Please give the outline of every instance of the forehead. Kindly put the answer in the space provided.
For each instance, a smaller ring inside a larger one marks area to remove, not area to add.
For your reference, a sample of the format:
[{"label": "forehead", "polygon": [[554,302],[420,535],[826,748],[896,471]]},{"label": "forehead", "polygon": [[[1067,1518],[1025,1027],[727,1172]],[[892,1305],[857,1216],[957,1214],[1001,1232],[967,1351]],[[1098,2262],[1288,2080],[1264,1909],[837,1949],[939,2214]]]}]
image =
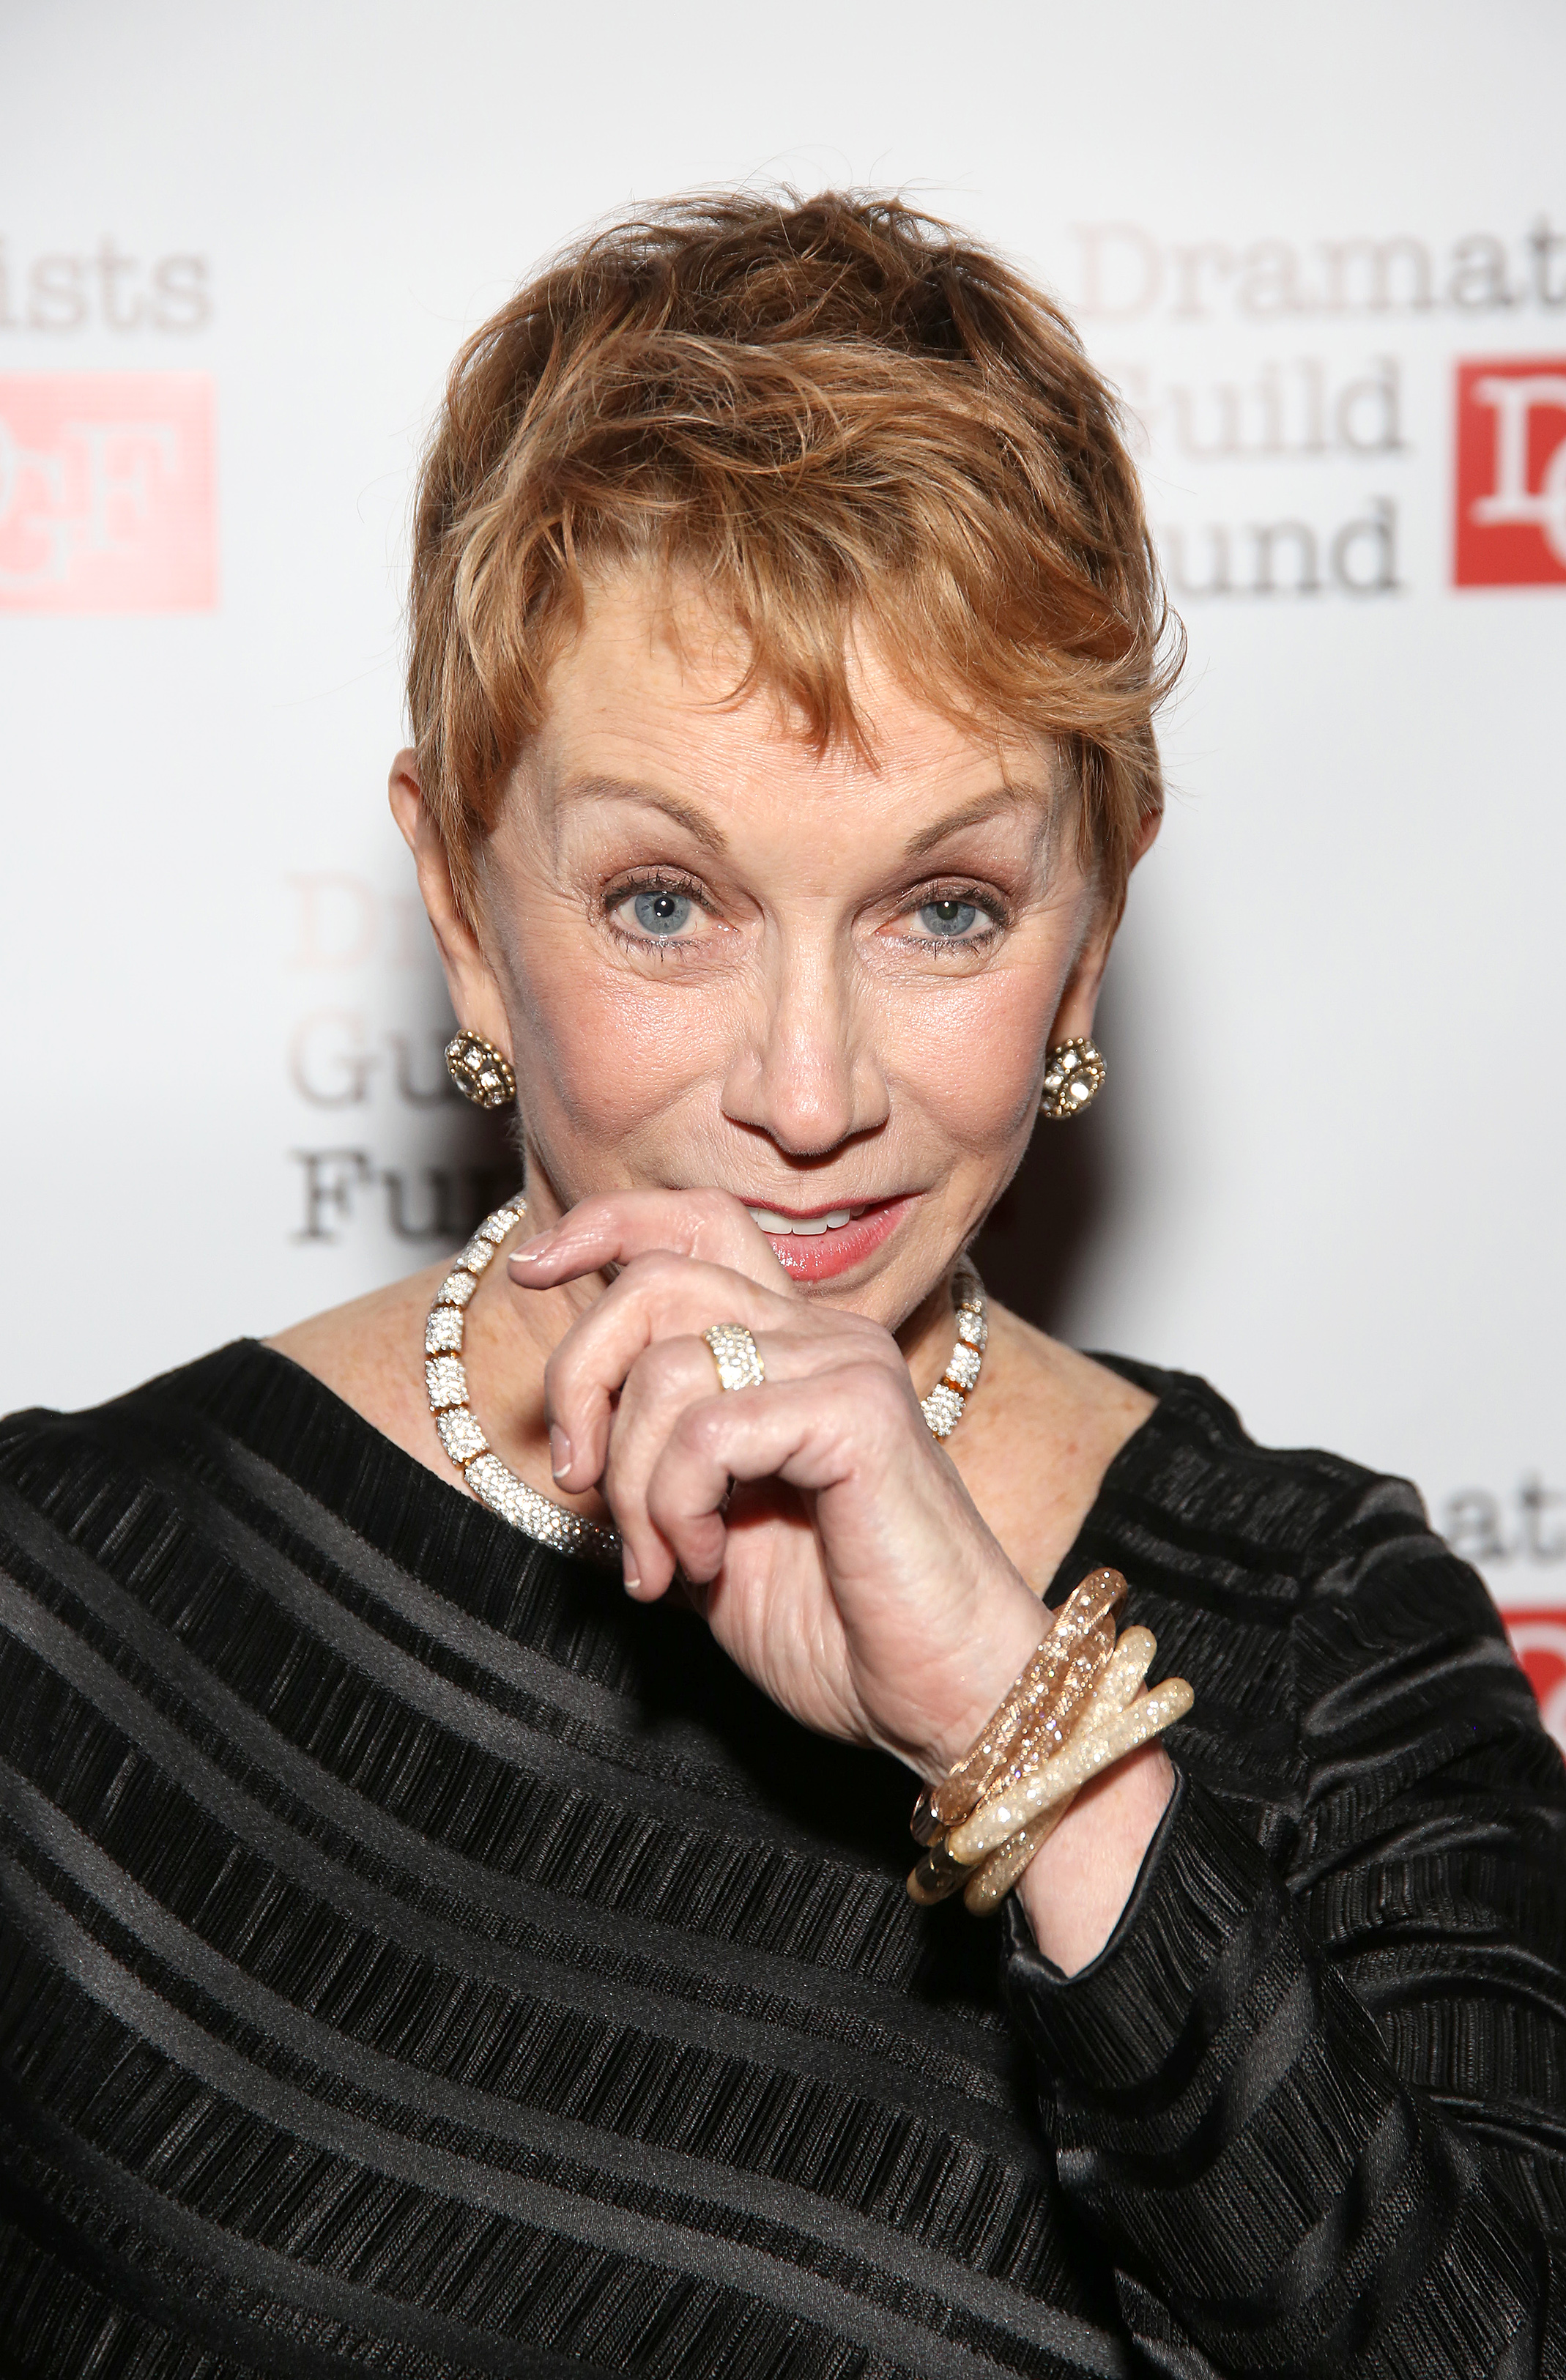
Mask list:
[{"label": "forehead", "polygon": [[843,658],[856,730],[823,743],[783,692],[757,674],[749,638],[689,584],[661,584],[649,574],[625,571],[589,584],[581,628],[564,642],[549,673],[545,714],[522,771],[536,786],[564,792],[575,776],[623,772],[628,760],[651,768],[672,766],[736,788],[756,776],[827,788],[879,790],[883,799],[919,783],[970,791],[978,781],[1031,785],[1054,795],[1059,756],[1050,739],[981,726],[923,697],[891,662],[872,628],[854,635]]}]

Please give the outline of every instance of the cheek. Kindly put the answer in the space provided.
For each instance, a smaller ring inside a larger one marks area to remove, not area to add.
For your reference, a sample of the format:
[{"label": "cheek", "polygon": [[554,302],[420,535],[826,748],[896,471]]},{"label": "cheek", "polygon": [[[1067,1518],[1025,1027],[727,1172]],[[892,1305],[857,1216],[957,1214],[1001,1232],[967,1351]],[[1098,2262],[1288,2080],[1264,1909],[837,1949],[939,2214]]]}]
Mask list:
[{"label": "cheek", "polygon": [[551,1118],[584,1137],[623,1139],[721,1075],[728,1035],[727,1003],[710,989],[647,983],[600,965],[596,953],[578,951],[561,963],[533,969],[516,965],[513,976],[518,1027],[516,1063],[523,1112],[541,1127]]},{"label": "cheek", "polygon": [[888,1040],[894,1077],[904,1098],[914,1100],[953,1142],[975,1149],[1002,1149],[1031,1128],[1044,1068],[1050,1028],[1062,991],[1055,969],[1020,966],[998,969],[971,982],[943,985],[937,996],[902,1012]]}]

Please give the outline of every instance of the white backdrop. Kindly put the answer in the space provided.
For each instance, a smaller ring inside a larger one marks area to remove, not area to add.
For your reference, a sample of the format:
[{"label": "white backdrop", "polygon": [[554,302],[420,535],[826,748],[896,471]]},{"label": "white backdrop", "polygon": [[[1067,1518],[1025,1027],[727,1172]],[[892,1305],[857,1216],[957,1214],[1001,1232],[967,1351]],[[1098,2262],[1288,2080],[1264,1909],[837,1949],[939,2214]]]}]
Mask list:
[{"label": "white backdrop", "polygon": [[237,1333],[263,1332],[431,1257],[482,1196],[494,1147],[438,1090],[443,998],[382,787],[400,735],[400,615],[411,469],[451,354],[540,255],[596,216],[684,187],[759,179],[898,186],[1002,245],[1055,285],[1141,416],[1150,502],[1192,641],[1189,677],[1164,738],[1175,795],[1162,841],[1138,877],[1103,1023],[1112,1083],[1074,1157],[1042,1145],[1007,1226],[1013,1251],[1059,1225],[1051,1168],[1076,1169],[1071,1239],[1039,1306],[1068,1338],[1207,1372],[1265,1439],[1328,1443],[1411,1475],[1508,1608],[1540,1608],[1536,1675],[1566,1679],[1566,1444],[1560,1261],[1566,572],[1566,15],[1553,0],[1322,0],[1303,15],[1227,0],[1011,5],[564,9],[463,0],[273,0],[264,11],[91,0],[14,0],[0,18],[0,595],[5,1190],[0,1402],[89,1402]]}]

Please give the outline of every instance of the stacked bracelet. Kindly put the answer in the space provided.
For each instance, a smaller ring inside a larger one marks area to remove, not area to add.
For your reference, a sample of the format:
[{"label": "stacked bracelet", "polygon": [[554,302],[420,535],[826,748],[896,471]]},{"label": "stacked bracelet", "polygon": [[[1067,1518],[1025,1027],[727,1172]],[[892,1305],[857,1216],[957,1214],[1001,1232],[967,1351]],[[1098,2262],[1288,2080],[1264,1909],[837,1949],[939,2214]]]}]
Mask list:
[{"label": "stacked bracelet", "polygon": [[1149,1630],[1134,1625],[1116,1639],[1112,1615],[1128,1592],[1121,1572],[1101,1568],[1074,1588],[1044,1641],[967,1753],[917,1803],[910,1828],[925,1852],[906,1881],[911,1898],[928,1905],[962,1889],[969,1912],[982,1914],[1002,1899],[1090,1779],[1184,1717],[1194,1705],[1193,1690],[1184,1679],[1168,1679],[1149,1693],[1139,1691],[1158,1647]]}]

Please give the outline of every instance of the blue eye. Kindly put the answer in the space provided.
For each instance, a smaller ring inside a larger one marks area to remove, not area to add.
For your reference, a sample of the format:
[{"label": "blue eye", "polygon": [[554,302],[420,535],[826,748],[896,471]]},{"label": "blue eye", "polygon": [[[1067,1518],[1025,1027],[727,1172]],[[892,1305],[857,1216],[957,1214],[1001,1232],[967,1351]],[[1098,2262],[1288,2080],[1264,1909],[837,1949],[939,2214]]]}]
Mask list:
[{"label": "blue eye", "polygon": [[649,936],[666,938],[678,934],[689,920],[695,905],[689,897],[671,890],[655,888],[643,891],[635,896],[633,906],[637,926]]},{"label": "blue eye", "polygon": [[980,915],[976,904],[954,899],[926,903],[917,913],[921,927],[933,937],[957,940],[966,933]]}]

